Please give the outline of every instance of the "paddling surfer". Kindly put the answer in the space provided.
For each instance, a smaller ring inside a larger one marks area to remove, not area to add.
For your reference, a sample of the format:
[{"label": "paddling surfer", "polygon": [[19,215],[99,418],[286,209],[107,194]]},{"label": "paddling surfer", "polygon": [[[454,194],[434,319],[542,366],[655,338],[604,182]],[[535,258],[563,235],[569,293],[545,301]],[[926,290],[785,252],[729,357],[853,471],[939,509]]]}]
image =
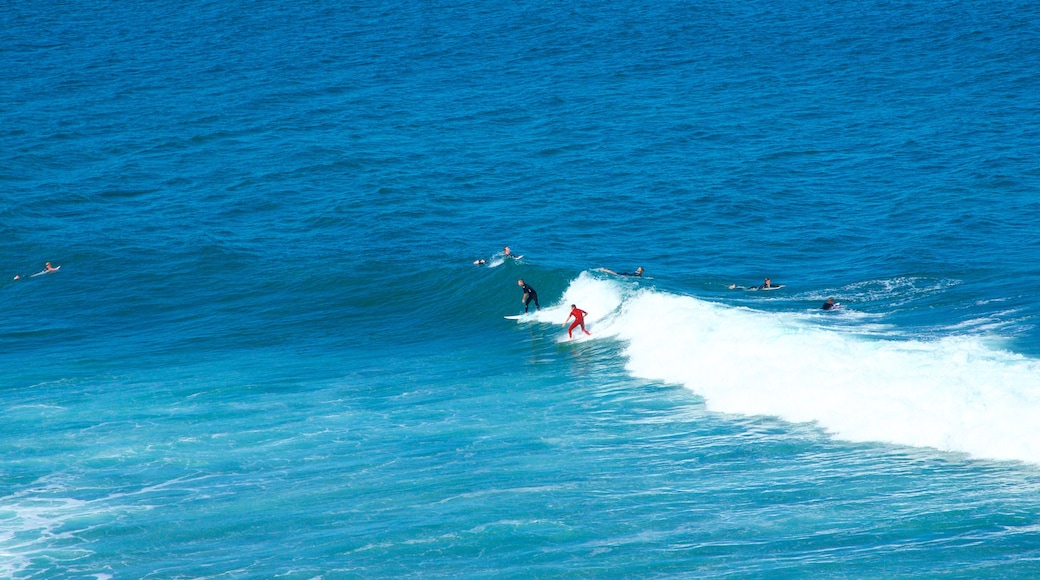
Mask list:
[{"label": "paddling surfer", "polygon": [[762,285],[745,287],[743,286],[738,286],[732,283],[728,288],[732,290],[734,289],[745,290],[753,290],[774,289],[783,287],[783,285],[778,285],[772,283],[770,278],[766,277]]},{"label": "paddling surfer", "polygon": [[514,260],[520,260],[525,256],[521,255],[517,256],[512,253],[510,248],[507,246],[503,248],[503,257],[507,258],[511,258]]},{"label": "paddling surfer", "polygon": [[600,271],[610,274],[614,275],[632,277],[642,277],[644,271],[643,267],[637,267],[634,272],[617,272],[604,268],[600,268]]},{"label": "paddling surfer", "polygon": [[[61,266],[54,267],[50,262],[46,262],[44,269],[30,276],[31,277],[39,276],[40,275],[55,272],[59,270]],[[14,277],[13,280],[18,280],[23,278],[23,276],[19,274]]]}]

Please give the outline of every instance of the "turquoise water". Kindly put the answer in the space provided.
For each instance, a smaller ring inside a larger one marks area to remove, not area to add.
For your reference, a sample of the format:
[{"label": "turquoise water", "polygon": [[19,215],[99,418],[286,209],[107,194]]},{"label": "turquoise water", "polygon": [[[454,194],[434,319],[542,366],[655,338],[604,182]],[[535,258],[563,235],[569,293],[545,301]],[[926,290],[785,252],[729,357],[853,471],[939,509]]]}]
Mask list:
[{"label": "turquoise water", "polygon": [[[19,3],[0,10],[0,300],[6,320],[0,332],[0,576],[20,578],[689,577],[782,578],[1033,578],[1040,574],[1040,306],[1040,245],[1032,224],[1040,213],[1039,8],[1026,2],[805,3],[333,3]],[[563,324],[572,303],[589,312],[590,337],[568,341]],[[502,318],[522,311],[519,277],[537,288],[542,309],[520,323]],[[768,278],[785,287],[771,292],[729,290]],[[639,267],[648,273],[640,280],[604,274]],[[819,310],[829,296],[843,305],[836,313]],[[32,277],[50,260],[60,271]],[[523,259],[501,258],[507,244]]]}]

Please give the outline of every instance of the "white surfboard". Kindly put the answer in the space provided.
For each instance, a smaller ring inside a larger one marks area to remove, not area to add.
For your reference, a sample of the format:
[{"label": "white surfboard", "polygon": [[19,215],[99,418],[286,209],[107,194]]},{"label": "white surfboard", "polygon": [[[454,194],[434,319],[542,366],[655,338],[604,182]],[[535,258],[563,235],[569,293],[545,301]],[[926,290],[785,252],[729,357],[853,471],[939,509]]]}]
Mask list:
[{"label": "white surfboard", "polygon": [[532,315],[528,314],[521,314],[519,315],[512,315],[504,316],[505,319],[512,320],[520,320],[528,318]]},{"label": "white surfboard", "polygon": [[29,277],[34,277],[46,274],[57,272],[61,267],[61,265],[50,270],[44,270],[33,274]]},{"label": "white surfboard", "polygon": [[729,286],[729,289],[733,290],[756,291],[762,290],[763,291],[767,291],[780,289],[786,286],[782,284],[777,285],[772,285],[768,287],[756,286],[747,287],[734,285]]}]

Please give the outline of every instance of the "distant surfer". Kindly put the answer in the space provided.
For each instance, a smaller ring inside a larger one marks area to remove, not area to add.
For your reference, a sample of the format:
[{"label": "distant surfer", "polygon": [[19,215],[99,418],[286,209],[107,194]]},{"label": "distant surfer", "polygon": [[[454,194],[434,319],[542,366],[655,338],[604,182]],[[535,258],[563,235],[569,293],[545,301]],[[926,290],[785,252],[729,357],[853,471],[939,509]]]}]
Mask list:
[{"label": "distant surfer", "polygon": [[836,309],[840,307],[840,303],[835,302],[834,298],[828,298],[824,304],[821,307],[822,310],[831,310]]},{"label": "distant surfer", "polygon": [[729,289],[752,290],[779,289],[778,288],[783,288],[783,284],[773,284],[770,278],[766,277],[762,285],[745,287],[732,284],[728,287]]},{"label": "distant surfer", "polygon": [[495,267],[502,264],[506,258],[516,261],[520,260],[525,256],[521,255],[518,256],[513,254],[510,248],[506,245],[501,253],[496,253],[490,258],[490,262],[486,259],[479,259],[474,261],[473,264],[479,266],[487,265],[489,267]]},{"label": "distant surfer", "polygon": [[523,255],[517,256],[512,253],[510,248],[507,246],[503,248],[503,256],[507,258],[511,258],[515,260],[519,260],[523,258]]},{"label": "distant surfer", "polygon": [[574,322],[569,326],[568,333],[569,339],[573,339],[572,332],[576,327],[580,326],[582,331],[587,335],[591,334],[585,329],[584,318],[588,313],[585,311],[578,308],[574,304],[570,304],[572,309],[567,319],[563,324],[565,327],[573,316]]},{"label": "distant surfer", "polygon": [[523,289],[523,294],[522,301],[525,307],[525,313],[528,312],[530,302],[533,301],[536,306],[537,311],[540,307],[536,291],[529,285],[525,283],[523,279],[518,279],[518,285]]},{"label": "distant surfer", "polygon": [[[44,269],[31,275],[30,277],[34,277],[46,274],[55,272],[59,270],[61,266],[54,267],[50,262],[46,262]],[[24,277],[20,275],[16,275],[13,280],[18,280]]]},{"label": "distant surfer", "polygon": [[642,277],[644,271],[643,267],[637,267],[634,272],[615,272],[611,270],[604,268],[600,268],[600,271],[613,275],[633,277]]}]

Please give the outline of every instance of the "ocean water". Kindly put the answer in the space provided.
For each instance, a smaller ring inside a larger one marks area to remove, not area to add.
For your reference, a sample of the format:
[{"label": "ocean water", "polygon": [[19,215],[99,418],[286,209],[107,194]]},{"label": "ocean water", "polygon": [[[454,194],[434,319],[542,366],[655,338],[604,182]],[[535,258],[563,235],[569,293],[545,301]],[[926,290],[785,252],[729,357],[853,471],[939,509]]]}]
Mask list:
[{"label": "ocean water", "polygon": [[[861,2],[532,2],[43,2],[31,0],[0,6],[0,560],[0,576],[21,579],[260,578],[1035,578],[1040,576],[1040,287],[1040,4],[1019,1]],[[591,336],[568,340],[564,323],[572,303],[587,311]],[[537,288],[542,308],[519,322],[503,318],[523,311],[518,278]],[[730,290],[768,278],[785,287],[771,291]],[[607,274],[640,266],[643,279]],[[842,304],[832,313],[819,308],[829,296]],[[48,260],[61,269],[35,277]]]}]

